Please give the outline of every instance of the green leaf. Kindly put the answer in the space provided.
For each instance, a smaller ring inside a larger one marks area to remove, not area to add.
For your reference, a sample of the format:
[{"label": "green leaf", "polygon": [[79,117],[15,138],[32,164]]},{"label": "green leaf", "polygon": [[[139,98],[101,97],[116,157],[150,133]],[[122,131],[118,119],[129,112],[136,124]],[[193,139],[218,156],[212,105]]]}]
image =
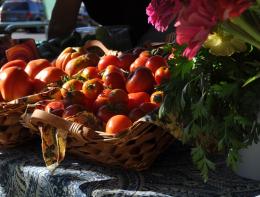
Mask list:
[{"label": "green leaf", "polygon": [[212,91],[220,97],[223,98],[227,97],[233,94],[234,94],[235,90],[236,92],[238,88],[238,85],[235,83],[228,83],[223,81],[218,84],[212,86],[211,89]]},{"label": "green leaf", "polygon": [[257,79],[260,78],[260,73],[259,71],[256,75],[248,79],[242,86],[243,87],[244,87],[251,83]]},{"label": "green leaf", "polygon": [[203,117],[207,117],[207,113],[208,115],[206,107],[204,106],[202,101],[201,100],[196,103],[191,105],[192,114],[194,119],[203,118]]},{"label": "green leaf", "polygon": [[227,165],[233,169],[234,171],[237,167],[237,164],[239,160],[240,162],[240,158],[239,155],[238,150],[231,148],[230,148],[228,152],[227,161]]}]

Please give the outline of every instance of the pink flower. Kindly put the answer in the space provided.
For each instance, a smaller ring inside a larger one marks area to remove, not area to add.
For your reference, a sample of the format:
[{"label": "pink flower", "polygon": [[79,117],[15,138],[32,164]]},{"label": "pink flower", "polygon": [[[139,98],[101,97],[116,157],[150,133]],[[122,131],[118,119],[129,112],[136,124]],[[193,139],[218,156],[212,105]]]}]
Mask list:
[{"label": "pink flower", "polygon": [[179,45],[187,44],[187,47],[184,52],[183,55],[191,59],[195,56],[202,45],[207,38],[208,35],[212,29],[217,23],[216,10],[214,5],[207,0],[190,0],[189,4],[182,12],[179,16],[175,24],[176,30],[176,40]]},{"label": "pink flower", "polygon": [[176,18],[178,14],[181,9],[182,3],[181,5],[180,0],[152,0],[151,2],[146,9],[146,13],[148,16],[148,23],[152,24],[157,30],[162,32],[166,30],[171,22]]},{"label": "pink flower", "polygon": [[218,0],[217,3],[218,16],[220,20],[224,20],[228,19],[232,17],[236,17],[239,16],[247,9],[251,6],[252,2],[251,2],[248,0]]}]

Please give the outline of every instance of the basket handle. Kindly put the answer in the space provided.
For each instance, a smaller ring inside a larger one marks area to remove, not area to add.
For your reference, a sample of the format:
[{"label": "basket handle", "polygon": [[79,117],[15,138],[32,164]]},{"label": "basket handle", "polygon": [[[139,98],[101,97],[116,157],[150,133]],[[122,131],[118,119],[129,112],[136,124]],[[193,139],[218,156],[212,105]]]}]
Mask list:
[{"label": "basket handle", "polygon": [[113,50],[109,50],[103,43],[98,40],[89,40],[87,41],[86,41],[83,47],[85,51],[88,49],[92,48],[93,47],[97,47],[101,49],[104,53],[106,55],[115,55],[117,56],[121,54],[123,52]]},{"label": "basket handle", "polygon": [[83,126],[84,125],[75,122],[71,122],[63,119],[58,116],[46,112],[42,110],[37,109],[32,113],[31,118],[31,123],[35,125],[37,125],[37,123],[42,123],[47,124],[59,129],[64,130],[71,132],[76,132],[80,130]]}]

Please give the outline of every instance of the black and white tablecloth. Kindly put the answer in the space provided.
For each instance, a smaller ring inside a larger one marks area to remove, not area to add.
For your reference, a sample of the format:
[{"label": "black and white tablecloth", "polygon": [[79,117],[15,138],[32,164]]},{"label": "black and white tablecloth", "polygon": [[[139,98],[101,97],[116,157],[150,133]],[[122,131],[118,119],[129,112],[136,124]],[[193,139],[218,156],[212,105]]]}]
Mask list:
[{"label": "black and white tablecloth", "polygon": [[7,197],[57,197],[61,196],[68,197],[95,196],[93,197],[108,196],[152,196],[156,197],[177,196],[235,196],[248,197],[260,195],[260,181],[255,181],[242,178],[234,174],[231,170],[227,168],[224,161],[217,159],[217,166],[216,171],[212,172],[207,183],[204,183],[199,172],[194,166],[191,161],[188,149],[182,148],[178,145],[173,145],[163,154],[159,157],[149,170],[141,172],[130,171],[117,168],[113,168],[91,162],[83,161],[67,154],[66,158],[53,174],[52,174],[45,168],[40,149],[40,143],[36,139],[36,142],[26,145],[11,149],[0,151],[0,196]]}]

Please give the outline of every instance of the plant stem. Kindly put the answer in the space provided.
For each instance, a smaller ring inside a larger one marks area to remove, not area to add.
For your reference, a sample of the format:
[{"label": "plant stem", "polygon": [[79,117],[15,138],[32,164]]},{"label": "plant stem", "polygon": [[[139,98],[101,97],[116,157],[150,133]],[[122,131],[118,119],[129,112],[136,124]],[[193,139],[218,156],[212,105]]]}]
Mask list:
[{"label": "plant stem", "polygon": [[260,42],[258,41],[242,29],[240,27],[229,21],[226,21],[221,24],[221,25],[223,29],[240,39],[260,49]]}]

